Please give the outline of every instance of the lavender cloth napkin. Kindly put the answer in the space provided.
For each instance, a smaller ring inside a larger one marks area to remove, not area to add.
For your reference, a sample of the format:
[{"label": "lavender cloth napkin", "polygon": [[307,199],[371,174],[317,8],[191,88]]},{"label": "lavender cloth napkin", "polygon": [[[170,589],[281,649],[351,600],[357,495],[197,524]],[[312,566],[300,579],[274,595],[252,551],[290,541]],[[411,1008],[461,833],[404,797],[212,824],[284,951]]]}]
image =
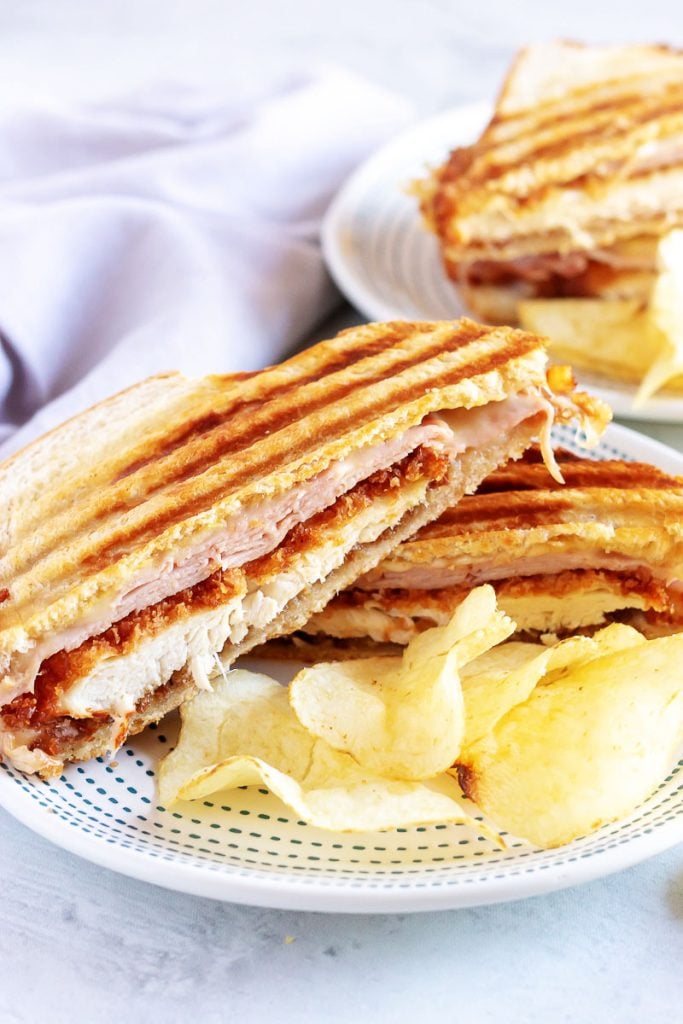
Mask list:
[{"label": "lavender cloth napkin", "polygon": [[0,112],[0,443],[0,458],[85,407],[147,375],[174,368],[190,374],[253,369],[274,361],[303,340],[339,299],[324,269],[319,242],[320,219],[332,196],[355,165],[411,118],[407,101],[342,71],[327,70],[268,83],[257,95],[233,99],[168,87],[75,109],[37,101]]}]

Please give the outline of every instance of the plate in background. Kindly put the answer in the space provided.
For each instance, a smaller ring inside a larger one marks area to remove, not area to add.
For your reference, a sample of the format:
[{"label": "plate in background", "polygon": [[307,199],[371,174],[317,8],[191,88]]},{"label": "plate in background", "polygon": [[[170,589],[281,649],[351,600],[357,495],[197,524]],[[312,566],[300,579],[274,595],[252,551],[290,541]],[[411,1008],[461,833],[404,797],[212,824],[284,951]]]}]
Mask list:
[{"label": "plate in background", "polygon": [[[364,834],[332,834],[306,825],[265,790],[254,786],[165,809],[156,798],[155,773],[160,760],[174,743],[177,715],[131,740],[109,761],[102,758],[68,767],[60,778],[46,782],[22,775],[7,764],[0,764],[0,806],[46,839],[97,864],[175,890],[229,901],[280,908],[338,912],[404,912],[472,906],[522,898],[581,883],[628,867],[683,840],[683,759],[634,815],[556,850],[540,850],[511,837],[504,852],[463,825],[444,824]],[[671,473],[683,474],[683,455],[625,428],[611,425],[595,454],[599,458],[615,457],[652,462]],[[577,451],[570,427],[556,428],[556,441]],[[276,674],[291,672],[291,665],[263,667],[258,668]]]},{"label": "plate in background", "polygon": [[[345,296],[370,320],[407,319],[411,320],[450,319],[470,314],[444,271],[436,237],[423,226],[415,198],[406,193],[410,182],[424,175],[427,167],[441,164],[453,147],[469,144],[477,137],[490,117],[491,107],[483,103],[459,107],[423,121],[384,146],[352,175],[330,206],[323,225],[323,250],[329,269]],[[626,418],[676,423],[683,422],[683,398],[663,392],[634,410],[635,386],[577,370],[580,383],[608,402],[616,415]]]}]

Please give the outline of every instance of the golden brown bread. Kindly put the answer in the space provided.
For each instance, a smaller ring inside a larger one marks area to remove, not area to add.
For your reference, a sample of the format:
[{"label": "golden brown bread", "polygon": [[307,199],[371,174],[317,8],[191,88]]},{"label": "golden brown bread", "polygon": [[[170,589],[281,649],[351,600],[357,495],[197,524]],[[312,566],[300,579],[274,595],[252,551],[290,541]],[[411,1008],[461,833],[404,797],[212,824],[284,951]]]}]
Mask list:
[{"label": "golden brown bread", "polygon": [[536,449],[520,460],[495,471],[474,494],[452,508],[393,553],[375,572],[357,584],[370,590],[378,579],[414,566],[433,566],[438,558],[446,567],[461,567],[489,558],[493,565],[506,567],[516,560],[571,549],[591,551],[602,546],[612,554],[641,557],[651,569],[683,574],[683,481],[649,465],[622,461],[581,459],[568,452],[560,452],[557,459],[566,484],[558,485],[548,475]]}]

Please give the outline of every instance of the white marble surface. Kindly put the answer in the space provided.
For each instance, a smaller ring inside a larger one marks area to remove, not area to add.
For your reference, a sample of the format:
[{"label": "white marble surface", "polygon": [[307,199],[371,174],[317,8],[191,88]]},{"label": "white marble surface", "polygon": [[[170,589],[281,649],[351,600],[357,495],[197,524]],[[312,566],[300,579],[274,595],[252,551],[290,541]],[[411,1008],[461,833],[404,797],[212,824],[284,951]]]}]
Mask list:
[{"label": "white marble surface", "polygon": [[[575,889],[504,906],[412,916],[323,916],[237,907],[176,894],[114,875],[52,847],[0,811],[0,873],[0,1024],[163,1021],[332,1022],[442,1020],[537,1024],[673,1021],[680,1010],[680,955],[683,944],[683,849],[673,850],[621,874]],[[602,40],[647,39],[683,43],[683,20],[676,0],[609,4],[575,0],[570,9],[546,2],[465,4],[436,0],[348,0],[342,5],[304,0],[286,5],[276,0],[100,0],[94,5],[81,0],[26,0],[20,5],[0,4],[0,88],[5,90],[39,86],[54,94],[98,93],[153,77],[224,81],[227,88],[251,88],[263,63],[283,65],[320,59],[342,63],[413,97],[420,113],[492,93],[513,48],[528,39],[556,36]],[[683,450],[683,427],[642,425],[643,429]],[[354,315],[342,309],[342,324]]]}]

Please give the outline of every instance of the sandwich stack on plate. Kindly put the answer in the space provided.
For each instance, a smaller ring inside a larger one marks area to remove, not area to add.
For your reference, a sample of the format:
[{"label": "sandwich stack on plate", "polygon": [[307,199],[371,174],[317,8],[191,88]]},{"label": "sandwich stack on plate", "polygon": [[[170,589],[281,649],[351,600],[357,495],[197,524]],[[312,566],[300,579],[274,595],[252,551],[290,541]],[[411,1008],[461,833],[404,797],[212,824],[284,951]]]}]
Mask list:
[{"label": "sandwich stack on plate", "polygon": [[532,45],[519,54],[503,87],[490,122],[474,145],[454,150],[447,161],[416,186],[427,223],[438,237],[446,271],[458,286],[468,307],[489,323],[516,323],[519,300],[540,297],[573,296],[646,302],[654,279],[657,244],[662,235],[683,223],[683,54],[662,46],[642,45],[591,47],[565,42]]},{"label": "sandwich stack on plate", "polygon": [[21,770],[58,774],[64,763],[114,751],[125,739],[210,684],[209,677],[258,644],[299,629],[338,592],[369,571],[395,547],[479,485],[498,465],[518,456],[538,437],[550,469],[558,476],[549,443],[550,423],[578,417],[601,430],[610,412],[588,396],[573,393],[570,378],[556,368],[548,378],[543,340],[532,334],[462,322],[373,324],[348,331],[259,373],[190,380],[174,374],[152,378],[69,421],[0,466],[0,752]]}]

